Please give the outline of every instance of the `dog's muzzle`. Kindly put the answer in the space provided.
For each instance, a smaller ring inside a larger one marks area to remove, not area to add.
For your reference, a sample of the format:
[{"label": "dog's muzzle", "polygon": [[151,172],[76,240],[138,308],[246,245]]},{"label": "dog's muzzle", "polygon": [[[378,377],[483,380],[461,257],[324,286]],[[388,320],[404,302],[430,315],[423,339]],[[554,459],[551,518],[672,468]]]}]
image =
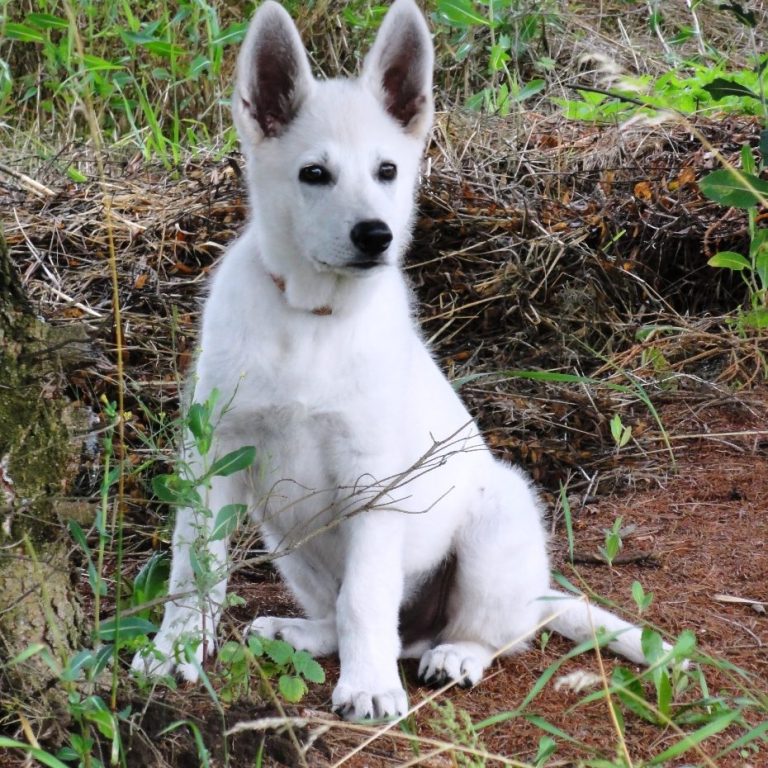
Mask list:
[{"label": "dog's muzzle", "polygon": [[358,268],[369,268],[383,264],[383,255],[391,244],[393,237],[392,232],[387,224],[383,221],[374,219],[361,221],[355,224],[350,231],[350,238],[356,249],[356,256],[347,265]]}]

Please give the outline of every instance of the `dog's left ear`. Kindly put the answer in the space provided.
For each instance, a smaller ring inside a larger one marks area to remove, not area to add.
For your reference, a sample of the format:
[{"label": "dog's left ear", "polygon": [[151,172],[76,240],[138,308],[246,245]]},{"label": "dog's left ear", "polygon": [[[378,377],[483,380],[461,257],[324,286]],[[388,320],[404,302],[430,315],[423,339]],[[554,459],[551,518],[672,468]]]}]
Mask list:
[{"label": "dog's left ear", "polygon": [[433,110],[432,87],[432,75],[434,56],[431,38],[425,19],[413,0],[396,0],[388,11],[364,64],[362,78],[374,92],[390,115],[402,125],[406,132],[420,139],[424,139],[431,125]]}]

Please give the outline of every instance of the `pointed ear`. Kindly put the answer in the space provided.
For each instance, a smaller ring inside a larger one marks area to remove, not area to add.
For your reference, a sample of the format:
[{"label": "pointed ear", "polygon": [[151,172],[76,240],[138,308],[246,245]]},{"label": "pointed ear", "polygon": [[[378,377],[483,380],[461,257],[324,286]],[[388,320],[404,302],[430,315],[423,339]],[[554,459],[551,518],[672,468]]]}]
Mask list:
[{"label": "pointed ear", "polygon": [[268,0],[260,6],[251,23],[238,58],[236,83],[232,98],[233,117],[243,144],[280,135],[296,115],[302,103],[313,87],[314,81],[305,50],[296,27],[288,14],[278,3]]},{"label": "pointed ear", "polygon": [[425,138],[431,125],[433,109],[432,90],[432,75],[434,56],[431,38],[425,19],[413,0],[396,0],[388,11],[372,47],[365,60],[362,78],[379,98],[387,112],[402,125],[407,132],[419,138]]}]

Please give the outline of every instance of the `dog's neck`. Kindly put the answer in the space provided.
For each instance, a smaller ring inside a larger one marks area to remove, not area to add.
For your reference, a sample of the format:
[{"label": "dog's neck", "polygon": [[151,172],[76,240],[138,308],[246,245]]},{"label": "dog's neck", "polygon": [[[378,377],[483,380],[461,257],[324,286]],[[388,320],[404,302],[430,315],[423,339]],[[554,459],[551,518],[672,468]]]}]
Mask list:
[{"label": "dog's neck", "polygon": [[270,248],[268,242],[262,242],[259,252],[262,269],[286,308],[322,317],[345,315],[350,311],[360,311],[368,302],[374,285],[381,279],[381,275],[348,276],[329,271],[319,271],[294,252],[274,247]]},{"label": "dog's neck", "polygon": [[[284,278],[273,273],[268,274],[278,290],[283,296],[285,299],[286,287],[286,283]],[[332,307],[328,305],[325,305],[311,309],[303,310],[318,316],[324,316],[331,315],[333,311]]]}]

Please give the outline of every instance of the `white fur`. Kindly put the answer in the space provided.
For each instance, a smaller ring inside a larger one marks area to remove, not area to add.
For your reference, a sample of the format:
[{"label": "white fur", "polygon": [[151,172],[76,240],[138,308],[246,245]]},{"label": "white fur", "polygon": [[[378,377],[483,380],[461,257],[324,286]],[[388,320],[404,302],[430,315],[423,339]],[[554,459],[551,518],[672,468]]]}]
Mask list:
[{"label": "white fur", "polygon": [[[201,402],[216,388],[227,407],[219,413],[213,456],[250,444],[258,447],[257,467],[213,482],[205,500],[214,515],[225,504],[246,502],[268,548],[283,555],[274,562],[306,614],[304,619],[257,617],[251,629],[267,637],[279,636],[318,655],[339,652],[342,673],[333,695],[333,707],[352,718],[401,716],[408,707],[396,664],[399,657],[421,655],[420,674],[430,681],[476,684],[495,654],[518,651],[544,623],[577,640],[592,636],[589,609],[585,602],[550,591],[546,541],[536,496],[520,470],[493,459],[461,401],[432,359],[411,318],[411,296],[398,264],[408,244],[420,158],[431,121],[432,47],[425,21],[412,0],[395,0],[357,80],[314,81],[296,30],[283,8],[268,1],[257,11],[240,56],[232,107],[247,161],[252,220],[217,270],[204,311],[195,396]],[[189,547],[206,537],[211,518],[180,509],[174,534],[170,592],[188,595],[168,602],[153,658],[136,656],[134,668],[157,674],[177,669],[188,681],[198,678],[198,664],[172,657],[177,640],[185,634],[199,640],[197,661],[213,649],[215,628],[226,593],[226,542],[211,543],[209,569],[219,569],[220,579],[201,602],[196,590]],[[398,610],[452,551],[457,557],[456,579],[447,606],[447,627],[436,636],[403,649],[398,631]],[[349,266],[356,254],[349,230],[365,219],[385,221],[394,236],[381,265],[363,271]],[[594,624],[620,634],[611,646],[634,661],[643,661],[638,630],[606,612],[592,609]],[[293,77],[282,97],[265,71],[274,56],[285,58]],[[327,168],[335,181],[329,186],[300,182],[300,169],[315,163]],[[382,161],[397,164],[397,179],[385,183],[375,175]]]}]

